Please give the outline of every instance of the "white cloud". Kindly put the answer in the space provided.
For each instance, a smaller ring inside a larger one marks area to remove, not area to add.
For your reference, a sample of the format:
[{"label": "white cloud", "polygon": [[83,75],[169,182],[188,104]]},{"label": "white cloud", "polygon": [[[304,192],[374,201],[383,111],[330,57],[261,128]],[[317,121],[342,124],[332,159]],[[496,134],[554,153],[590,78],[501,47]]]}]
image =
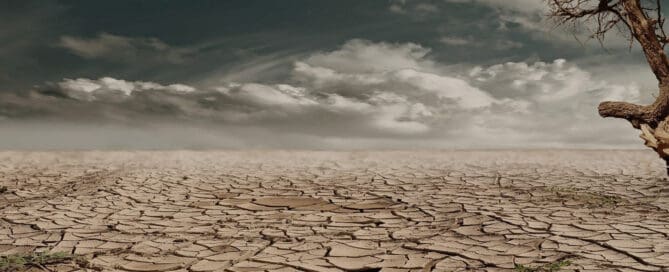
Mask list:
[{"label": "white cloud", "polygon": [[491,92],[496,98],[523,99],[530,99],[539,103],[566,100],[586,94],[594,99],[611,99],[638,102],[640,95],[638,87],[634,84],[627,86],[610,84],[601,80],[595,80],[590,73],[572,64],[568,64],[565,59],[558,59],[551,63],[539,62],[532,64],[511,62],[503,64],[494,65],[486,68],[478,67],[473,68],[469,74],[472,84],[488,90],[496,90]]},{"label": "white cloud", "polygon": [[597,115],[596,108],[600,101],[610,99],[634,102],[640,99],[639,87],[635,83],[616,84],[595,78],[587,71],[565,60],[532,63],[512,62],[489,66],[474,67],[460,73],[449,72],[428,56],[429,49],[415,44],[376,43],[362,40],[351,40],[336,51],[316,53],[295,63],[291,78],[277,84],[255,83],[231,83],[205,88],[179,84],[165,85],[152,82],[128,81],[106,77],[97,80],[85,79],[67,79],[41,91],[46,95],[60,94],[79,101],[80,105],[68,104],[70,108],[92,103],[107,110],[105,114],[136,121],[151,116],[158,118],[196,120],[210,124],[242,126],[272,131],[278,135],[301,135],[308,137],[371,139],[401,139],[409,146],[424,146],[427,141],[435,147],[465,148],[510,147],[616,146],[635,142],[626,124],[618,120],[604,120]]},{"label": "white cloud", "polygon": [[282,84],[275,86],[271,86],[254,83],[248,83],[246,84],[235,84],[231,85],[227,88],[222,89],[226,95],[239,99],[258,106],[289,105],[303,105],[316,104],[316,102],[314,101],[300,96],[300,88],[294,87],[286,84]]},{"label": "white cloud", "polygon": [[64,90],[68,90],[78,92],[90,93],[101,88],[101,85],[96,83],[94,80],[80,78],[75,80],[70,79],[66,79],[63,81],[58,83],[59,87]]},{"label": "white cloud", "polygon": [[337,71],[344,71],[352,73],[382,72],[403,69],[431,69],[433,65],[431,60],[424,57],[431,51],[429,49],[413,43],[397,44],[386,43],[382,42],[378,43],[374,43],[366,40],[355,39],[349,41],[343,45],[341,49],[331,52],[315,54],[303,61],[313,66],[331,69]]},{"label": "white cloud", "polygon": [[195,91],[195,88],[187,85],[181,84],[162,85],[154,82],[134,81],[129,81],[117,79],[109,77],[105,77],[95,80],[83,78],[73,79],[65,79],[54,86],[50,86],[48,90],[53,90],[53,87],[57,87],[56,90],[72,98],[91,100],[96,100],[101,97],[116,94],[123,96],[129,96],[136,92],[140,92],[150,90],[159,90],[180,93],[187,93]]},{"label": "white cloud", "polygon": [[408,69],[404,69],[393,73],[394,79],[398,82],[404,83],[424,92],[434,93],[438,99],[453,100],[460,107],[464,109],[480,108],[489,106],[496,101],[488,94],[478,89],[473,87],[466,81],[457,78],[430,73],[420,72]]}]

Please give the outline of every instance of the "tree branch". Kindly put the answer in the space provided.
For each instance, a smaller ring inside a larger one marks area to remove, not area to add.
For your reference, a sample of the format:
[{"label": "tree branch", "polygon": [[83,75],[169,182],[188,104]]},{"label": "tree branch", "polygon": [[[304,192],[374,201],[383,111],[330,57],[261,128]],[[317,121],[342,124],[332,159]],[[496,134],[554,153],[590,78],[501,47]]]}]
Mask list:
[{"label": "tree branch", "polygon": [[[632,122],[633,120],[648,124],[657,123],[652,116],[651,111],[647,106],[643,106],[626,102],[615,102],[608,101],[600,103],[598,108],[600,116],[605,117],[612,117],[625,119]],[[637,126],[633,122],[633,125]]]}]

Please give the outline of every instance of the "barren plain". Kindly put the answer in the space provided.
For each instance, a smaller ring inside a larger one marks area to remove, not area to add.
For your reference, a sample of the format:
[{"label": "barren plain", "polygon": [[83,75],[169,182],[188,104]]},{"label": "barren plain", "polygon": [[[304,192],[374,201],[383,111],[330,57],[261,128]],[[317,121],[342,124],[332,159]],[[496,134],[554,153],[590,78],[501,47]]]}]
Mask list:
[{"label": "barren plain", "polygon": [[56,263],[28,269],[59,271],[86,270],[119,271],[560,271],[669,271],[669,182],[665,179],[664,166],[651,151],[573,151],[535,150],[531,151],[337,152],[256,151],[197,152],[193,151],[150,152],[0,152],[0,185],[7,188],[0,195],[0,256],[13,256],[38,252],[64,252],[81,256],[85,261]]}]

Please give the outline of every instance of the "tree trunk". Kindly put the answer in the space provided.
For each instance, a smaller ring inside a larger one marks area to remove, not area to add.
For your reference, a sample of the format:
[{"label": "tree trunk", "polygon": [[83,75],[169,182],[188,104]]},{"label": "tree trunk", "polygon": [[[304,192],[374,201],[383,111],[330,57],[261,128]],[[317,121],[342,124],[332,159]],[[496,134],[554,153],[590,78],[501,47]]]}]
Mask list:
[{"label": "tree trunk", "polygon": [[654,74],[659,82],[659,93],[654,103],[648,106],[644,106],[623,102],[602,102],[599,107],[599,112],[602,117],[614,117],[626,119],[632,122],[635,127],[639,127],[635,122],[645,123],[654,128],[669,115],[669,60],[659,39],[655,31],[656,23],[652,21],[647,17],[642,8],[639,0],[623,0],[623,6],[626,12],[630,29],[634,38],[638,41],[642,48],[647,61]]},{"label": "tree trunk", "polygon": [[658,81],[659,92],[654,102],[650,105],[640,105],[624,102],[602,102],[599,106],[599,114],[603,117],[612,117],[625,119],[631,122],[634,128],[642,130],[641,136],[647,146],[653,149],[664,159],[667,166],[667,172],[669,176],[669,59],[663,47],[669,44],[669,38],[664,29],[664,17],[662,12],[661,5],[665,0],[646,1],[636,0],[549,0],[552,10],[551,15],[558,19],[560,23],[575,22],[581,20],[595,22],[597,27],[592,36],[603,38],[604,34],[622,24],[629,30],[633,40],[637,41],[642,49],[648,64]]},{"label": "tree trunk", "polygon": [[669,173],[669,62],[663,46],[656,32],[657,22],[648,18],[641,5],[639,0],[621,0],[633,38],[638,41],[642,48],[647,61],[659,83],[659,91],[655,101],[650,105],[645,106],[624,102],[602,102],[599,106],[599,114],[603,117],[613,117],[626,119],[632,123],[633,127],[642,130],[641,138],[645,140],[645,144],[657,152],[660,157],[664,160],[667,167],[667,176]]}]

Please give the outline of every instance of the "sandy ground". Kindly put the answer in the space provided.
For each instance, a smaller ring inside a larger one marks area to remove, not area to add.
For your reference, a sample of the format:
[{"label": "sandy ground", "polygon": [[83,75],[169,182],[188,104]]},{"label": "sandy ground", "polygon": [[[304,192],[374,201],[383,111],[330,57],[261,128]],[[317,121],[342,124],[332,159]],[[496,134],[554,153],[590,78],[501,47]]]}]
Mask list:
[{"label": "sandy ground", "polygon": [[[418,271],[511,271],[520,264],[530,268],[566,260],[572,264],[559,271],[669,271],[669,183],[664,179],[663,166],[653,153],[640,151],[579,151],[309,152],[0,152],[0,184],[10,190],[0,194],[0,255],[37,251],[70,252],[87,256],[89,269],[129,271]],[[47,266],[58,271],[80,269],[76,264]]]}]

